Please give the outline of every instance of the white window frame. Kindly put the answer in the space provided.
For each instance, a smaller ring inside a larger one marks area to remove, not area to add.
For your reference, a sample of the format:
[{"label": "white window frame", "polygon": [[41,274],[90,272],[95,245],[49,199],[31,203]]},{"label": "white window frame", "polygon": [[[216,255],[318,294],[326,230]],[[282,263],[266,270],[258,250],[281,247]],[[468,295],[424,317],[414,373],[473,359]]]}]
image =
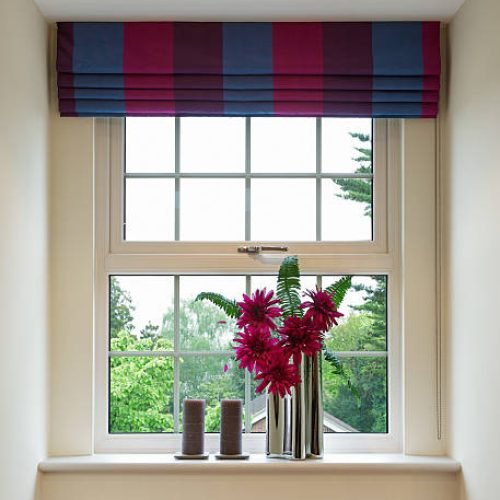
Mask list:
[{"label": "white window frame", "polygon": [[[123,240],[123,163],[124,119],[95,119],[95,336],[94,425],[94,451],[98,453],[125,452],[140,453],[149,452],[168,453],[180,450],[181,437],[177,434],[108,434],[108,284],[110,275],[129,274],[174,274],[257,274],[276,273],[281,257],[270,255],[251,256],[237,253],[237,247],[248,242],[200,243],[166,242],[127,242]],[[302,272],[309,274],[382,274],[388,276],[388,434],[325,434],[325,452],[402,452],[402,430],[401,303],[401,192],[401,120],[375,120],[373,133],[374,183],[373,241],[338,243],[319,242],[305,243],[289,243],[289,254],[299,255]],[[265,446],[264,434],[244,434],[244,448],[252,453],[263,453]],[[207,434],[206,439],[207,451],[218,452],[219,440],[218,434]],[[267,242],[252,242],[261,245]]]}]

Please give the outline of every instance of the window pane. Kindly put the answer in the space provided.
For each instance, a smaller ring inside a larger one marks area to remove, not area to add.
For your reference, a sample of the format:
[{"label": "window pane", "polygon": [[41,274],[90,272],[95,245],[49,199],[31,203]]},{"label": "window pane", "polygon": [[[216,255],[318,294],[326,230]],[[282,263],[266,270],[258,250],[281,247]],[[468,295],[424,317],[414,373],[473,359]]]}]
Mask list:
[{"label": "window pane", "polygon": [[[334,327],[327,335],[327,343],[329,348],[334,351],[385,351],[387,347],[387,276],[353,276],[352,285],[339,308],[344,317],[339,319],[339,325]],[[324,289],[336,281],[341,277],[324,276],[322,280]]]},{"label": "window pane", "polygon": [[322,179],[322,241],[368,241],[372,239],[372,181],[368,179]]},{"label": "window pane", "polygon": [[175,188],[173,179],[130,179],[126,179],[126,192],[125,196],[126,202],[125,216],[126,226],[125,237],[127,241],[169,241],[174,240],[175,234]]},{"label": "window pane", "polygon": [[310,241],[315,239],[316,229],[316,216],[315,206],[316,200],[315,181],[311,179],[253,179],[252,183],[251,206],[251,239],[255,241]]},{"label": "window pane", "polygon": [[117,433],[173,432],[173,357],[115,357],[110,359],[109,433]]},{"label": "window pane", "polygon": [[127,173],[160,173],[173,172],[175,168],[175,123],[174,118],[140,117],[142,118],[126,118],[125,164]]},{"label": "window pane", "polygon": [[[235,363],[231,363],[228,356],[185,356],[180,359],[180,407],[182,412],[182,402],[185,398],[206,400],[206,407],[205,428],[206,432],[220,432],[220,400],[225,399],[239,399],[244,400],[244,374],[242,370],[238,369]],[[227,363],[228,369],[225,373],[224,368]]]},{"label": "window pane", "polygon": [[[251,289],[254,291],[260,289],[267,288],[268,290],[272,290],[276,292],[277,280],[277,275],[271,276],[251,276]],[[317,277],[313,276],[301,275],[301,283],[302,291],[315,288],[317,283]]]},{"label": "window pane", "polygon": [[251,172],[314,172],[316,168],[316,120],[312,118],[252,118],[251,125]]},{"label": "window pane", "polygon": [[111,351],[144,351],[173,350],[173,323],[171,319],[173,315],[174,289],[174,278],[170,276],[111,276],[110,281],[110,301],[109,320],[110,330],[109,334]]},{"label": "window pane", "polygon": [[180,281],[180,340],[181,350],[211,351],[216,350],[230,350],[236,330],[235,321],[231,319],[216,306],[207,300],[195,302],[195,297],[202,292],[215,292],[223,295],[229,299],[235,299],[240,301],[245,290],[245,278],[241,276],[181,276]]},{"label": "window pane", "polygon": [[181,172],[243,172],[245,167],[245,118],[224,118],[190,117],[181,119],[181,141],[180,162]]},{"label": "window pane", "polygon": [[371,172],[372,166],[372,120],[367,118],[324,118],[322,121],[322,171],[332,173],[352,173],[356,172],[363,173]]},{"label": "window pane", "polygon": [[256,389],[260,382],[261,381],[255,381],[254,377],[252,376],[250,384],[251,389],[250,392],[250,399],[248,407],[250,414],[250,428],[252,433],[266,433],[267,417],[267,399],[266,392],[261,393],[257,393]]},{"label": "window pane", "polygon": [[245,185],[243,179],[181,179],[181,193],[180,228],[181,240],[210,241],[241,241],[245,239]]},{"label": "window pane", "polygon": [[324,420],[326,432],[347,432],[384,433],[388,432],[387,423],[387,359],[383,357],[352,357],[350,358],[341,358],[342,365],[351,383],[351,389],[347,384],[346,380],[336,374],[329,363],[324,360],[323,367],[323,397],[325,416]]}]

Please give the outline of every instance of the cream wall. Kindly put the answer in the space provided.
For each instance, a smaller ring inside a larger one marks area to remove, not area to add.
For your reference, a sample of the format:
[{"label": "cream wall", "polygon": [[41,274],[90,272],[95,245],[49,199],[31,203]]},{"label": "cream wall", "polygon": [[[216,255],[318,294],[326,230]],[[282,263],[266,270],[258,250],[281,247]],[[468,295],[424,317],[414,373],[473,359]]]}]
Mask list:
[{"label": "cream wall", "polygon": [[500,483],[498,446],[500,442],[500,400],[498,396],[498,387],[500,380],[500,329],[498,315],[500,300],[500,139],[500,2],[496,0],[467,0],[451,24],[450,41],[449,109],[447,114],[448,132],[447,212],[448,222],[446,262],[448,263],[447,306],[449,357],[449,374],[450,454],[463,463],[462,499],[470,500],[498,500],[500,493]]},{"label": "cream wall", "polygon": [[51,269],[51,322],[50,413],[49,454],[56,455],[92,454],[93,390],[93,140],[93,120],[80,118],[60,118],[57,113],[55,99],[53,99],[51,118],[51,176],[50,233],[51,251],[50,255]]},{"label": "cream wall", "polygon": [[47,219],[48,135],[47,25],[31,0],[1,0],[0,5],[0,267],[0,314],[1,336],[0,389],[0,500],[30,500],[36,497],[36,463],[46,455],[47,395],[46,384],[48,267],[47,262],[48,230]]}]

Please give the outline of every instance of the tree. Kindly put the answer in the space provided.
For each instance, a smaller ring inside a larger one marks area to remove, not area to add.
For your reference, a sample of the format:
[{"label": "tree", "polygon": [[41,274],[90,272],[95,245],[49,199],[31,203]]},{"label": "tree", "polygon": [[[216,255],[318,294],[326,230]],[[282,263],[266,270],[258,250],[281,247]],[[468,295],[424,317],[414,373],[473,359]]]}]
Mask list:
[{"label": "tree", "polygon": [[[110,432],[173,432],[173,357],[143,357],[135,356],[133,357],[113,357],[110,361],[111,382],[110,387]],[[138,339],[123,329],[115,338],[111,339],[111,350],[119,351],[171,350],[173,346],[164,339]]]},{"label": "tree", "polygon": [[[341,178],[332,180],[341,188],[342,192],[336,196],[348,200],[356,201],[365,205],[364,210],[365,215],[371,217],[372,213],[372,185],[370,179],[361,178]],[[357,133],[350,133],[351,137],[358,140],[361,144],[355,147],[355,149],[359,155],[353,159],[360,164],[354,173],[359,174],[372,174],[372,157],[371,136],[367,134]]]},{"label": "tree", "polygon": [[135,309],[129,292],[122,289],[117,278],[115,277],[111,277],[110,282],[110,337],[115,339],[122,330],[129,333],[134,329],[133,320],[134,322],[133,313]]},{"label": "tree", "polygon": [[[109,420],[110,432],[150,432],[173,431],[173,359],[168,357],[113,357],[110,361],[110,395],[109,405],[110,411]],[[173,345],[165,339],[160,339],[158,333],[159,327],[148,323],[141,332],[139,338],[133,334],[133,313],[135,309],[130,293],[122,288],[116,278],[112,277],[110,281],[110,346],[112,351],[122,351],[171,350]]]}]

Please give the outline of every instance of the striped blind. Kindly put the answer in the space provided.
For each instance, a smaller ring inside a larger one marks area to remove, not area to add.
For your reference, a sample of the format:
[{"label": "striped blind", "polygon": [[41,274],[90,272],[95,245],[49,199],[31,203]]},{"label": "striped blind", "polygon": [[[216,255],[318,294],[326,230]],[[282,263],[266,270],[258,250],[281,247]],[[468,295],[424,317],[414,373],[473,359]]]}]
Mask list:
[{"label": "striped blind", "polygon": [[78,23],[64,22],[58,24],[57,70],[60,114],[64,116],[280,116],[435,117],[438,112],[440,77],[440,25],[436,22],[383,22],[339,23],[335,22],[203,23],[180,22]]}]

